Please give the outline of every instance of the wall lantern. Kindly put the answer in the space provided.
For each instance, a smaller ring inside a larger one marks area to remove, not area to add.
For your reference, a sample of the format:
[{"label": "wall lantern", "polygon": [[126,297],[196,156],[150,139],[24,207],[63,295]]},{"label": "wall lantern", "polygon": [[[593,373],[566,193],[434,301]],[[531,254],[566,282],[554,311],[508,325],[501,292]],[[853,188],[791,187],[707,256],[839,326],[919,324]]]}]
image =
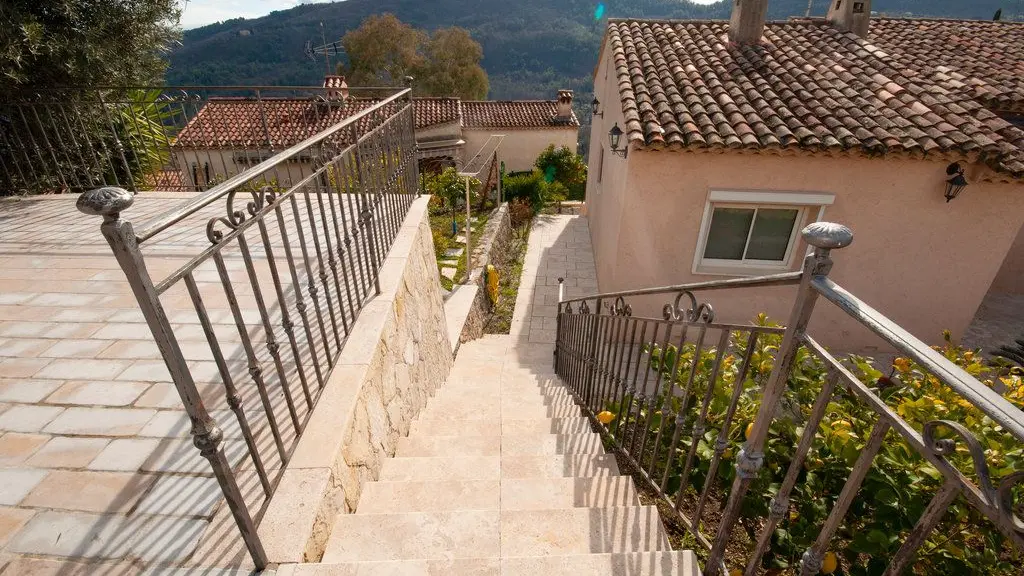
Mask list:
[{"label": "wall lantern", "polygon": [[620,155],[621,157],[626,158],[628,153],[628,146],[619,147],[621,136],[623,135],[623,131],[618,126],[616,122],[609,132],[611,151],[614,154]]},{"label": "wall lantern", "polygon": [[964,170],[959,163],[953,163],[947,166],[946,172],[949,177],[946,182],[945,198],[947,203],[956,197],[967,187],[968,183],[964,175]]},{"label": "wall lantern", "polygon": [[591,104],[592,116],[599,116],[603,117],[603,112],[600,112],[599,109],[600,104],[599,100],[595,97]]}]

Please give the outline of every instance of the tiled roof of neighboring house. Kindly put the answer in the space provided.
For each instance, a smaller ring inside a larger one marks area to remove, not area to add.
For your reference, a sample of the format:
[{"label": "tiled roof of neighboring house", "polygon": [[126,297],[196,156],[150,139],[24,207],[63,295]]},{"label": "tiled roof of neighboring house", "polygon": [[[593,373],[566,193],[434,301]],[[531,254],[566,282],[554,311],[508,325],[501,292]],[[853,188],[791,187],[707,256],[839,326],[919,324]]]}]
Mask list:
[{"label": "tiled roof of neighboring house", "polygon": [[767,24],[762,46],[745,46],[728,44],[728,22],[610,20],[608,40],[625,118],[625,131],[633,145],[675,148],[785,149],[821,152],[857,151],[872,155],[898,153],[919,156],[926,154],[983,160],[995,169],[1017,177],[1024,176],[1024,156],[1017,144],[1024,143],[1024,133],[990,112],[977,101],[954,94],[931,77],[950,73],[939,67],[927,74],[853,34],[840,32],[824,21],[796,21]]},{"label": "tiled roof of neighboring house", "polygon": [[462,116],[461,101],[458,97],[418,97],[413,99],[416,124],[417,129],[429,126],[453,122],[459,122]]},{"label": "tiled roof of neighboring house", "polygon": [[[339,100],[283,98],[264,98],[260,102],[253,98],[211,98],[176,138],[175,145],[196,148],[248,147],[255,148],[283,148],[296,144],[369,107],[378,100],[354,98]],[[459,121],[461,115],[459,98],[413,98],[416,129],[420,129],[434,125]]]},{"label": "tiled roof of neighboring house", "polygon": [[579,127],[579,122],[574,112],[566,119],[558,119],[558,102],[554,100],[520,100],[518,101],[463,101],[462,106],[465,128],[470,129],[493,128],[505,128],[514,129]]},{"label": "tiled roof of neighboring house", "polygon": [[950,67],[968,78],[958,78],[955,72],[940,80],[965,83],[973,96],[998,110],[1024,111],[1024,24],[1015,22],[918,19],[873,18],[870,24],[869,41],[888,52],[901,55],[920,63]]}]

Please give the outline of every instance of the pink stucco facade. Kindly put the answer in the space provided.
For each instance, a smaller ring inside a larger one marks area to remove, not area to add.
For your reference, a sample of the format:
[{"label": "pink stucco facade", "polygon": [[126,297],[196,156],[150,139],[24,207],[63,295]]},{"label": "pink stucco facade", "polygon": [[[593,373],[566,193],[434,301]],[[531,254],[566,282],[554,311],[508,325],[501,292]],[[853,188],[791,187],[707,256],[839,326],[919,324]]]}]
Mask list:
[{"label": "pink stucco facade", "polygon": [[[794,155],[631,150],[626,159],[608,152],[608,131],[614,123],[623,124],[614,78],[607,77],[607,53],[595,73],[595,89],[605,114],[593,120],[587,205],[600,292],[713,280],[726,277],[694,272],[702,219],[712,190],[827,194],[835,198],[820,219],[845,224],[855,232],[852,246],[835,252],[834,280],[926,342],[939,342],[943,328],[961,335],[991,285],[1024,223],[1024,184],[980,181],[986,169],[970,165],[966,175],[971,184],[960,197],[947,204],[943,196],[948,159],[899,159]],[[708,297],[721,320],[746,322],[762,311],[783,322],[788,316],[794,292],[791,287],[710,293]],[[882,342],[829,303],[820,300],[810,331],[826,344],[839,349],[870,352]],[[807,247],[800,241],[788,270],[797,270]],[[639,306],[639,312],[660,315],[662,301]],[[805,211],[805,223],[819,218],[818,209]]]},{"label": "pink stucco facade", "polygon": [[499,159],[505,162],[507,171],[524,171],[531,170],[537,157],[548,145],[565,146],[574,152],[577,150],[578,126],[567,126],[563,128],[514,129],[503,128],[481,129],[463,129],[463,137],[466,143],[463,148],[464,161],[468,161],[476,152],[480,150],[492,134],[505,135],[498,153]]}]

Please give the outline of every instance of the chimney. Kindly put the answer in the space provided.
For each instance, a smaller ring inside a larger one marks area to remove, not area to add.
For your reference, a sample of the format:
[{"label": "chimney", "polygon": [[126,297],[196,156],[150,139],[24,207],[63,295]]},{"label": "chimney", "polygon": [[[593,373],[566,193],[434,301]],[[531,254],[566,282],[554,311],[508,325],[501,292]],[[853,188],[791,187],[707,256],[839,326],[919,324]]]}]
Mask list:
[{"label": "chimney", "polygon": [[573,112],[572,113],[573,90],[563,89],[558,91],[557,108],[557,112],[554,118],[556,121],[569,123],[571,121]]},{"label": "chimney", "polygon": [[344,76],[336,75],[326,75],[322,87],[326,89],[327,97],[332,100],[346,100],[349,95],[349,89]]},{"label": "chimney", "polygon": [[759,44],[763,34],[767,11],[767,0],[735,0],[730,20],[729,33],[729,41],[738,44]]},{"label": "chimney", "polygon": [[863,39],[868,36],[871,5],[870,0],[833,0],[825,19],[837,29],[844,32],[852,32]]}]

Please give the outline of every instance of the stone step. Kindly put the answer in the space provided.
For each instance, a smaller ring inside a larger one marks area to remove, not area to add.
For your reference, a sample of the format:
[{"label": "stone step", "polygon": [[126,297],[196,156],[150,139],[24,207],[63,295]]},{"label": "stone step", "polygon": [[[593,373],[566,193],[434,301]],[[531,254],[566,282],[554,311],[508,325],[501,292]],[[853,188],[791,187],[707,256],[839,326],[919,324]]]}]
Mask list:
[{"label": "stone step", "polygon": [[501,489],[499,480],[440,480],[436,481],[385,481],[369,482],[364,485],[355,514],[395,513],[464,510],[498,510],[501,503]]},{"label": "stone step", "polygon": [[326,564],[320,563],[291,564],[279,566],[275,576],[501,576],[501,561],[497,558],[457,558],[455,559],[420,560],[374,561],[361,561]]},{"label": "stone step", "polygon": [[536,510],[501,511],[501,551],[503,556],[542,556],[546,555],[664,551],[671,550],[666,533],[663,527],[656,506],[629,506],[622,507],[580,508]]},{"label": "stone step", "polygon": [[589,433],[559,435],[547,434],[488,436],[442,435],[423,434],[400,438],[395,456],[409,457],[422,456],[483,456],[525,454],[586,454],[599,455],[605,453],[599,434]]},{"label": "stone step", "polygon": [[[501,462],[500,455],[487,456],[427,457],[399,457],[384,459],[380,475],[380,481],[387,481],[492,480],[496,481],[500,478]],[[369,482],[363,486],[370,486]]]},{"label": "stone step", "polygon": [[586,417],[579,416],[575,417],[547,418],[512,419],[506,418],[502,420],[502,435],[547,433],[554,434],[565,434],[584,433],[592,431],[590,422]]},{"label": "stone step", "polygon": [[600,435],[590,432],[574,434],[530,434],[502,435],[501,440],[501,451],[502,455],[525,454],[586,454],[599,455],[605,453]]},{"label": "stone step", "polygon": [[691,550],[676,551],[567,555],[496,558],[470,558],[460,559],[354,562],[327,564],[287,564],[278,567],[276,576],[643,576],[700,576],[699,561]]},{"label": "stone step", "polygon": [[[648,552],[518,557],[506,557],[501,560],[501,576],[697,576],[701,575],[698,559],[692,550]],[[479,572],[475,574],[493,574],[493,572]]]},{"label": "stone step", "polygon": [[525,400],[542,399],[560,400],[573,398],[565,387],[558,385],[541,386],[533,385],[527,385],[515,387],[501,386],[491,386],[483,387],[466,384],[446,385],[439,388],[434,396],[435,399],[448,398],[459,399],[457,398],[472,397],[477,399],[492,400],[523,399]]},{"label": "stone step", "polygon": [[430,435],[461,435],[470,436],[530,434],[562,434],[587,433],[592,431],[589,419],[582,417],[517,419],[501,419],[500,422],[492,419],[480,418],[461,420],[434,417],[419,419],[412,422],[409,436]]},{"label": "stone step", "polygon": [[527,510],[584,507],[582,508],[640,506],[639,496],[631,478],[624,476],[607,476],[583,478],[550,478],[502,479],[500,489],[502,510]]},{"label": "stone step", "polygon": [[341,514],[337,516],[321,563],[403,560],[459,559],[498,557],[500,552],[500,513],[496,510],[465,510],[459,511],[403,513],[399,514]]},{"label": "stone step", "polygon": [[551,405],[535,404],[531,405],[525,403],[504,405],[496,403],[479,403],[468,397],[464,399],[443,399],[436,402],[432,399],[421,413],[421,419],[497,419],[501,418],[512,419],[554,418],[577,417],[584,415],[579,407],[571,403]]},{"label": "stone step", "polygon": [[500,462],[501,475],[502,479],[525,478],[618,476],[620,472],[614,455],[610,454],[594,455],[581,455],[506,454],[502,456]]},{"label": "stone step", "polygon": [[499,406],[509,408],[519,405],[530,407],[543,406],[570,406],[575,404],[574,399],[563,392],[544,393],[536,392],[518,392],[503,394],[495,392],[466,392],[446,390],[442,388],[429,400],[426,409],[439,409],[457,406],[469,402],[476,406]]}]

